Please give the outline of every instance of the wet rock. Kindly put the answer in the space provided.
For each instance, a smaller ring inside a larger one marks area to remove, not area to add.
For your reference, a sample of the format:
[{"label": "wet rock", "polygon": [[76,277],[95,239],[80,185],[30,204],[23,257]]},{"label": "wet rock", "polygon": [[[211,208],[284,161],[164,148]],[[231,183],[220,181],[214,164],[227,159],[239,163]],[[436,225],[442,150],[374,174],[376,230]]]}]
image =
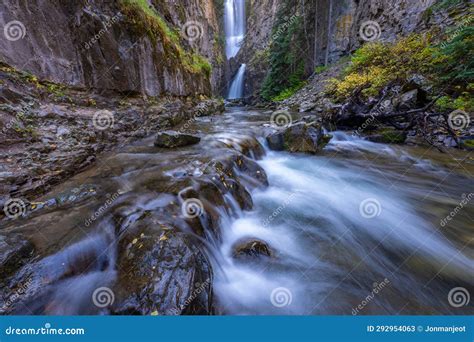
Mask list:
[{"label": "wet rock", "polygon": [[67,115],[64,112],[62,107],[52,104],[46,104],[41,106],[38,112],[36,112],[36,115],[41,118],[48,119],[63,118]]},{"label": "wet rock", "polygon": [[309,123],[301,122],[290,126],[287,128],[274,133],[267,137],[267,141],[269,145],[270,149],[280,151],[285,150],[291,152],[299,152],[315,154],[321,151],[329,142],[332,136],[323,133],[322,128],[315,123]]},{"label": "wet rock", "polygon": [[57,129],[57,135],[61,137],[70,135],[71,134],[70,130],[66,127],[65,127],[62,126]]},{"label": "wet rock", "polygon": [[196,105],[195,109],[194,116],[200,117],[201,116],[206,116],[217,115],[223,113],[225,109],[225,105],[223,100],[211,99],[209,100],[203,101]]},{"label": "wet rock", "polygon": [[447,137],[443,140],[443,144],[447,147],[454,147],[458,146],[458,144],[456,140],[452,137]]},{"label": "wet rock", "polygon": [[169,222],[155,221],[144,222],[139,228],[127,233],[120,245],[121,255],[118,262],[117,268],[121,270],[116,289],[116,303],[113,309],[113,313],[122,314],[160,315],[202,314],[212,314],[212,275],[211,266],[207,258],[201,251],[196,241],[191,240],[187,235],[177,231]]},{"label": "wet rock", "polygon": [[3,103],[15,103],[19,102],[25,98],[25,94],[23,94],[15,89],[4,87],[0,87],[0,101],[1,99]]},{"label": "wet rock", "polygon": [[12,234],[8,235],[0,235],[0,267],[2,270],[2,275],[5,275],[21,267],[25,259],[29,258],[34,248],[32,243],[19,234]]},{"label": "wet rock", "polygon": [[283,151],[284,149],[284,135],[280,133],[273,133],[269,135],[266,139],[270,149],[277,151]]},{"label": "wet rock", "polygon": [[396,100],[397,104],[397,109],[401,111],[415,108],[418,106],[419,102],[420,91],[418,89],[414,89],[400,95]]},{"label": "wet rock", "polygon": [[200,142],[201,138],[197,136],[178,132],[174,131],[165,131],[157,134],[154,144],[157,147],[170,148],[174,148],[187,146],[196,144]]},{"label": "wet rock", "polygon": [[432,89],[432,85],[427,78],[420,74],[414,74],[408,79],[409,83],[410,84],[426,93],[430,93]]},{"label": "wet rock", "polygon": [[9,184],[15,182],[17,176],[15,173],[11,172],[0,172],[0,183],[7,183]]},{"label": "wet rock", "polygon": [[240,260],[248,258],[252,258],[253,259],[263,257],[273,257],[275,253],[272,250],[267,243],[263,241],[258,239],[248,238],[244,238],[235,243],[232,249],[233,250],[232,255],[235,259],[240,259]]}]

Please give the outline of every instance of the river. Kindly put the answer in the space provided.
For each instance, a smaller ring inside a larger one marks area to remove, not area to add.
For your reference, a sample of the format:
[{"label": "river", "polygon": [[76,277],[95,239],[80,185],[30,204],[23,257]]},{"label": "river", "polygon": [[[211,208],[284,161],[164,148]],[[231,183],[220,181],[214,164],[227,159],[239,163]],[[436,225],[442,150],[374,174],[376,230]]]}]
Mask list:
[{"label": "river", "polygon": [[[153,136],[99,157],[95,166],[60,185],[42,199],[57,198],[73,189],[82,189],[61,205],[33,213],[25,218],[6,222],[2,232],[23,234],[36,244],[35,256],[8,280],[3,279],[3,298],[6,286],[29,278],[28,291],[36,297],[26,305],[16,307],[17,312],[57,314],[98,313],[90,309],[90,294],[101,284],[114,289],[119,284],[118,296],[126,297],[131,289],[124,285],[124,260],[134,260],[129,249],[146,231],[126,244],[124,236],[146,217],[151,216],[179,227],[185,227],[181,215],[163,209],[175,200],[175,195],[184,184],[191,184],[206,174],[206,167],[230,148],[242,150],[242,141],[253,138],[260,142],[265,153],[260,159],[255,150],[248,151],[267,174],[269,186],[252,188],[253,208],[243,211],[232,197],[225,195],[225,205],[216,205],[220,234],[204,233],[204,251],[212,265],[213,306],[218,314],[281,314],[302,315],[325,314],[459,314],[472,312],[472,307],[455,308],[448,300],[449,291],[457,286],[473,290],[473,233],[474,201],[470,201],[473,188],[474,163],[461,152],[452,150],[445,154],[424,148],[371,143],[346,132],[332,132],[334,138],[321,154],[316,156],[269,151],[261,132],[269,123],[269,114],[258,110],[230,107],[223,116],[196,118],[189,127],[201,133],[202,141],[198,145],[172,150],[162,150],[153,146]],[[243,261],[232,257],[234,244],[247,236],[267,243],[274,255]],[[441,221],[459,206],[464,197],[467,202],[447,225]],[[171,278],[182,279],[187,276],[174,271]],[[183,233],[195,235],[184,228]]]}]

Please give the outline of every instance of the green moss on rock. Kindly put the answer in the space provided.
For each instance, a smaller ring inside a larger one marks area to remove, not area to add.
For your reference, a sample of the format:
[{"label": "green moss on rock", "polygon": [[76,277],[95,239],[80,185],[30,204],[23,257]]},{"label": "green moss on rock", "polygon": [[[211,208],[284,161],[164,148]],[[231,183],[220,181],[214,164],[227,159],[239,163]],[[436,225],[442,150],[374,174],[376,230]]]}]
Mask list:
[{"label": "green moss on rock", "polygon": [[208,78],[211,73],[211,66],[208,60],[199,54],[186,51],[181,45],[180,40],[180,36],[178,31],[169,27],[168,23],[157,13],[155,9],[148,4],[147,0],[119,0],[120,9],[124,14],[127,21],[136,34],[141,36],[145,35],[149,37],[153,44],[158,40],[162,42],[166,54],[171,58],[177,58],[188,72],[196,74],[205,74]]}]

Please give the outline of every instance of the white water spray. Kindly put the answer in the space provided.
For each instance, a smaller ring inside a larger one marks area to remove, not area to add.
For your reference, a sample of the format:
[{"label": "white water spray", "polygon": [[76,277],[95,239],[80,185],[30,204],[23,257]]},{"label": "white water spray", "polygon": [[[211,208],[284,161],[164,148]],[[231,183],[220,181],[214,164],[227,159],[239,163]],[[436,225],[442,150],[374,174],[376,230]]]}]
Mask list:
[{"label": "white water spray", "polygon": [[244,79],[246,67],[246,64],[242,64],[239,69],[233,81],[229,90],[228,99],[238,99],[243,97],[244,87]]},{"label": "white water spray", "polygon": [[[227,58],[230,59],[236,56],[244,39],[246,31],[245,8],[245,0],[226,0],[225,5],[225,19],[226,47]],[[229,88],[228,99],[237,99],[243,97],[244,80],[246,65],[242,64],[240,67]]]}]

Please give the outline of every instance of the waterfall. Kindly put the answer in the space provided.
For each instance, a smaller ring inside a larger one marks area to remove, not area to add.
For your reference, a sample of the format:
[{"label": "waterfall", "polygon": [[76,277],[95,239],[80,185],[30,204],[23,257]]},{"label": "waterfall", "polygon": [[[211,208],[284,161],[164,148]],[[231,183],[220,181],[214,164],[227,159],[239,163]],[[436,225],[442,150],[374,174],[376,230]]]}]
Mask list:
[{"label": "waterfall", "polygon": [[246,64],[242,64],[239,69],[235,77],[232,82],[229,90],[228,99],[238,99],[243,97],[244,76],[246,67]]},{"label": "waterfall", "polygon": [[[228,60],[235,57],[240,49],[240,46],[245,36],[246,31],[245,8],[245,0],[225,0],[225,23],[226,45],[226,52]],[[246,68],[246,64],[242,64],[240,67],[229,88],[228,99],[237,99],[243,97],[244,80],[244,76]]]},{"label": "waterfall", "polygon": [[225,23],[226,45],[226,50],[227,58],[230,59],[236,56],[240,48],[240,44],[241,44],[245,36],[246,31],[245,14],[245,0],[225,0]]}]

